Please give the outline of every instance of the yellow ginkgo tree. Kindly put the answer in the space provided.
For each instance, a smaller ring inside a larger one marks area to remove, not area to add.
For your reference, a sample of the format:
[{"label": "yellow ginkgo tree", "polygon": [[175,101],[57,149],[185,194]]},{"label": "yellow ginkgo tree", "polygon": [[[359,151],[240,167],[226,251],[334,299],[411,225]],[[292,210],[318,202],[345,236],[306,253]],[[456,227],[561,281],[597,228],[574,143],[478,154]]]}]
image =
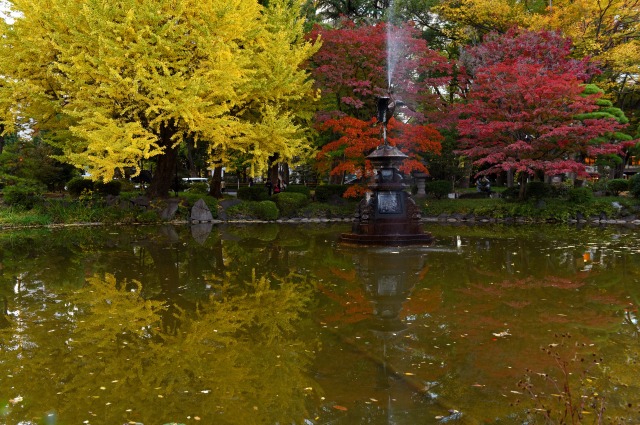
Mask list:
[{"label": "yellow ginkgo tree", "polygon": [[588,57],[599,63],[604,72],[599,83],[611,94],[617,106],[627,109],[636,109],[638,104],[638,87],[640,71],[640,0],[554,0],[544,13],[532,16],[529,24],[530,28],[559,29],[566,36],[572,39],[575,44],[575,56]]},{"label": "yellow ginkgo tree", "polygon": [[167,196],[174,176],[179,146],[187,141],[206,144],[211,160],[222,165],[240,157],[251,171],[257,174],[267,166],[268,158],[276,153],[284,160],[300,156],[309,146],[302,122],[310,116],[309,105],[315,97],[308,74],[302,65],[317,50],[315,45],[304,40],[299,1],[271,0],[266,8],[253,0],[11,0],[13,21],[3,22],[0,50],[1,105],[7,105],[1,118],[8,132],[17,123],[27,123],[47,141],[62,149],[62,159],[76,166],[87,169],[97,179],[110,180],[116,171],[131,168],[138,171],[141,160],[155,157],[157,162],[150,190],[152,196]]}]

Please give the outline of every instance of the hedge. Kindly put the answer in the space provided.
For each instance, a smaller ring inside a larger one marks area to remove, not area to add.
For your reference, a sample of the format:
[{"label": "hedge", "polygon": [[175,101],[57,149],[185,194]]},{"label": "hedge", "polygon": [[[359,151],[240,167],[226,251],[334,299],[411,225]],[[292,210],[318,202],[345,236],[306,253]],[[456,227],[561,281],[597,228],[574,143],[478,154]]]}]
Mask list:
[{"label": "hedge", "polygon": [[285,192],[294,193],[300,193],[304,194],[308,197],[312,196],[311,195],[311,192],[309,188],[309,187],[302,185],[288,185],[286,188]]},{"label": "hedge", "polygon": [[268,189],[264,186],[259,185],[257,186],[244,186],[239,188],[237,194],[237,198],[242,200],[251,201],[265,201],[269,199]]},{"label": "hedge", "polygon": [[244,218],[249,219],[272,220],[276,220],[279,215],[279,211],[274,201],[245,201],[231,207],[227,210],[227,215],[231,218]]},{"label": "hedge", "polygon": [[73,196],[80,196],[84,191],[90,192],[94,190],[94,184],[93,180],[82,178],[84,177],[76,177],[67,182],[66,187],[69,193]]},{"label": "hedge", "polygon": [[329,184],[327,185],[323,185],[316,187],[315,193],[315,197],[316,201],[321,202],[327,202],[342,198],[343,194],[347,190],[348,186],[345,185]]},{"label": "hedge", "polygon": [[441,199],[446,196],[451,192],[452,184],[450,181],[444,180],[436,180],[432,181],[425,182],[425,192],[433,196],[437,199]]},{"label": "hedge", "polygon": [[281,216],[285,216],[288,217],[293,216],[298,213],[299,210],[309,204],[309,198],[305,194],[301,193],[289,192],[288,190],[277,194],[272,197],[275,202],[279,210]]}]

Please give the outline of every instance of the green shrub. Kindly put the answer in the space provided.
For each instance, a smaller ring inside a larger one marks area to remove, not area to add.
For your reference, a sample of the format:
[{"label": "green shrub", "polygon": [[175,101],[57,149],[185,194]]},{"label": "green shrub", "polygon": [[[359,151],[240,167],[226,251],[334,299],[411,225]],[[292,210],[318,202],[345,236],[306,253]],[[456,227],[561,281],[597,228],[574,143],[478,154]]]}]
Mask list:
[{"label": "green shrub", "polygon": [[10,206],[17,206],[28,210],[33,208],[36,205],[42,202],[42,195],[46,189],[46,186],[37,181],[28,179],[17,179],[14,185],[5,186],[3,190],[3,195],[4,203]]},{"label": "green shrub", "polygon": [[348,186],[344,185],[330,184],[322,185],[317,187],[315,191],[315,195],[316,201],[321,202],[334,202],[341,199]]},{"label": "green shrub", "polygon": [[245,186],[238,189],[237,195],[238,199],[249,201],[263,201],[268,200],[269,196],[267,188],[264,186],[259,185],[257,186]]},{"label": "green shrub", "polygon": [[305,194],[308,198],[311,196],[311,192],[309,188],[309,187],[302,185],[288,185],[285,191],[291,193],[300,193]]},{"label": "green shrub", "polygon": [[121,181],[117,180],[112,180],[106,183],[100,182],[94,182],[94,188],[99,194],[103,195],[107,195],[118,196],[121,191],[122,185]]},{"label": "green shrub", "polygon": [[527,182],[525,195],[527,199],[541,199],[551,197],[553,190],[550,184],[543,182],[537,181]]},{"label": "green shrub", "polygon": [[276,194],[272,198],[275,202],[279,210],[281,216],[291,217],[298,213],[299,210],[304,207],[309,203],[309,198],[303,193],[299,193],[291,192],[287,191]]},{"label": "green shrub", "polygon": [[274,220],[278,219],[279,211],[274,201],[246,201],[233,206],[227,209],[227,215],[231,218],[260,219],[261,220]]},{"label": "green shrub", "polygon": [[640,198],[640,173],[633,175],[630,180],[629,189],[632,194],[637,198]]},{"label": "green shrub", "polygon": [[88,191],[93,191],[94,187],[94,183],[92,180],[81,177],[76,177],[67,182],[67,190],[71,195],[76,197],[80,196],[83,192]]},{"label": "green shrub", "polygon": [[452,185],[450,181],[444,180],[436,180],[432,181],[426,182],[425,187],[425,192],[433,196],[437,199],[442,199],[443,197],[447,197],[448,193],[451,191]]},{"label": "green shrub", "polygon": [[590,188],[586,187],[580,187],[578,188],[572,188],[568,190],[567,195],[567,199],[570,203],[581,204],[585,204],[589,202],[593,199],[593,192]]},{"label": "green shrub", "polygon": [[187,191],[193,193],[203,194],[207,194],[209,191],[209,186],[207,183],[203,182],[197,182],[189,185]]},{"label": "green shrub", "polygon": [[501,197],[506,200],[515,200],[519,199],[519,195],[520,189],[518,186],[507,187],[501,194]]},{"label": "green shrub", "polygon": [[616,196],[621,192],[629,190],[630,186],[630,181],[625,179],[612,179],[607,182],[607,190]]},{"label": "green shrub", "polygon": [[485,192],[479,192],[475,191],[477,192],[470,192],[462,193],[457,197],[460,199],[480,199],[487,198],[489,197],[489,193]]},{"label": "green shrub", "polygon": [[256,218],[263,220],[276,220],[279,215],[279,211],[277,205],[272,201],[260,201],[255,203],[254,209]]}]

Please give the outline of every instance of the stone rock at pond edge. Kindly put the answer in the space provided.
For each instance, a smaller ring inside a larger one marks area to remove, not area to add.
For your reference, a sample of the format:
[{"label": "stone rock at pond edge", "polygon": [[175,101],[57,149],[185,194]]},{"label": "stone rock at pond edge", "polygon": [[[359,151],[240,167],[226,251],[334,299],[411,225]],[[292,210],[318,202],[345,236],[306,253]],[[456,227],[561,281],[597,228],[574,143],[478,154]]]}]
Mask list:
[{"label": "stone rock at pond edge", "polygon": [[193,206],[191,210],[191,214],[190,219],[193,222],[209,222],[213,221],[213,217],[210,210],[206,204],[203,199],[199,199]]},{"label": "stone rock at pond edge", "polygon": [[143,209],[148,209],[150,205],[150,199],[145,196],[141,195],[130,200],[132,206],[137,207]]},{"label": "stone rock at pond edge", "polygon": [[160,218],[163,220],[172,220],[174,217],[178,209],[179,205],[179,200],[177,199],[168,199],[166,205],[160,212]]}]

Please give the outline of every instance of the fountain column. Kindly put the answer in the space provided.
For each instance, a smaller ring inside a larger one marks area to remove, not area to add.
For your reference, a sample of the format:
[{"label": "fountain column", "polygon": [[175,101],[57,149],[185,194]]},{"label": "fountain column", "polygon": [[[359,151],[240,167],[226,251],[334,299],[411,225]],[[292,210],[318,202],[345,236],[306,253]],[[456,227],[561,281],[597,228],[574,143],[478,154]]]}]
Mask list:
[{"label": "fountain column", "polygon": [[407,186],[398,168],[408,156],[397,148],[388,144],[387,137],[387,124],[393,114],[396,103],[389,97],[378,98],[378,121],[383,125],[382,134],[383,143],[366,157],[373,165],[375,172],[373,182],[368,186],[371,191],[360,203],[355,215],[351,233],[341,234],[341,241],[345,243],[377,245],[405,245],[428,244],[432,242],[431,234],[423,232],[421,222],[421,213],[415,202],[406,190]]}]

